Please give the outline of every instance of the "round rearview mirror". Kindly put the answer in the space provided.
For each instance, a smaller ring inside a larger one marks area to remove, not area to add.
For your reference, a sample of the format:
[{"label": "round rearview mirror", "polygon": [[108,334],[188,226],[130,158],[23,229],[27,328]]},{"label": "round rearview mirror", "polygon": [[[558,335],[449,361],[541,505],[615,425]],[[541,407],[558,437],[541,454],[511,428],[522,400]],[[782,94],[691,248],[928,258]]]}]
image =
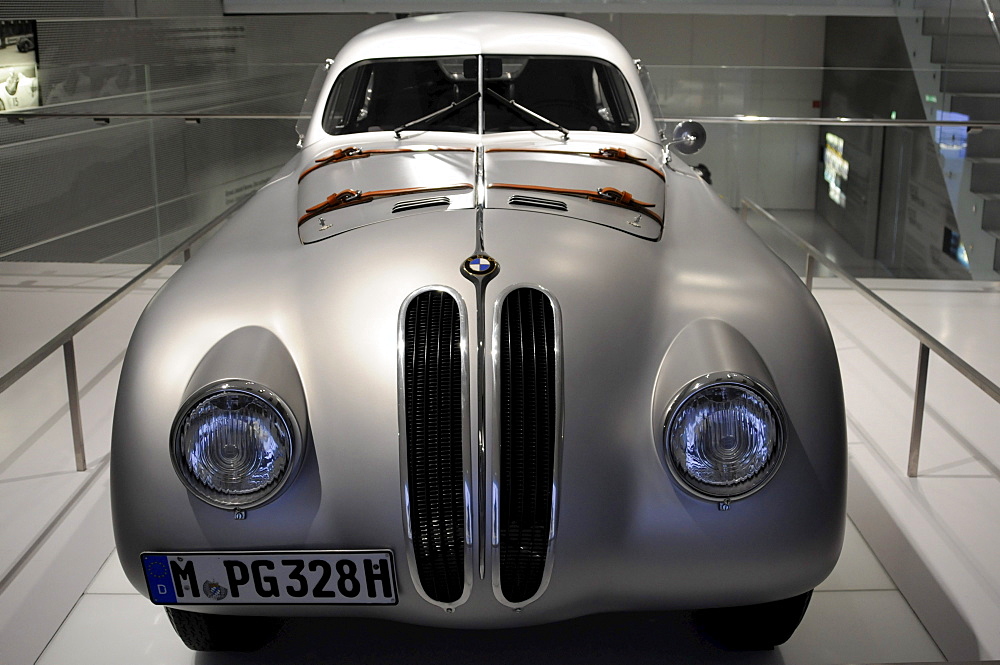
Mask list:
[{"label": "round rearview mirror", "polygon": [[705,129],[700,123],[693,121],[684,121],[676,125],[673,131],[671,140],[667,143],[667,147],[673,149],[677,152],[686,155],[691,155],[696,153],[704,147],[707,139],[707,134]]}]

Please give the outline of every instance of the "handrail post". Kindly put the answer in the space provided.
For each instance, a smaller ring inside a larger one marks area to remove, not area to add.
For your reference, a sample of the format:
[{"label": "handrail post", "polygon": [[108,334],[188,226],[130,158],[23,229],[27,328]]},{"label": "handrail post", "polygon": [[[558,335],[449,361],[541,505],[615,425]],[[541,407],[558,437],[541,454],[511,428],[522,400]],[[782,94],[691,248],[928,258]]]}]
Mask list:
[{"label": "handrail post", "polygon": [[918,474],[918,469],[926,391],[927,378],[928,374],[929,347],[921,342],[919,352],[916,385],[915,390],[910,445],[907,472],[908,477],[915,478]]},{"label": "handrail post", "polygon": [[188,247],[184,249],[183,256],[183,261],[186,262],[190,259],[191,255],[191,251],[190,247]]},{"label": "handrail post", "polygon": [[749,213],[749,202],[745,199],[741,199],[740,218],[745,225],[748,221]]},{"label": "handrail post", "polygon": [[805,274],[805,284],[808,290],[812,291],[813,285],[813,280],[815,268],[815,262],[813,254],[807,251],[806,255]]},{"label": "handrail post", "polygon": [[63,344],[67,383],[69,406],[77,471],[85,471],[87,468],[85,454],[78,382],[73,337]]}]

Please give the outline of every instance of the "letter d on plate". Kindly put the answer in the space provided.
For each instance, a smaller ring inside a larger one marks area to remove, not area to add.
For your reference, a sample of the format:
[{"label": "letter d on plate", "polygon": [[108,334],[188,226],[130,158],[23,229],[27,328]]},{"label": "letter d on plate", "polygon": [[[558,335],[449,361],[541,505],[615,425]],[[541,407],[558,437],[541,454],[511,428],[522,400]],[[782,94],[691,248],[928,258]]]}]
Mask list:
[{"label": "letter d on plate", "polygon": [[174,589],[167,557],[162,555],[143,555],[143,568],[151,600],[158,604],[172,604],[177,602],[176,594]]}]

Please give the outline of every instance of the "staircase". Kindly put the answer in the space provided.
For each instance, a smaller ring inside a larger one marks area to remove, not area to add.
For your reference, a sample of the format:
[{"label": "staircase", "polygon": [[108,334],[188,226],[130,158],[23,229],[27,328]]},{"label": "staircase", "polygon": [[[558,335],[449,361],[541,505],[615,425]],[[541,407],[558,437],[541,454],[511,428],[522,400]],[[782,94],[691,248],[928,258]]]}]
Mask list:
[{"label": "staircase", "polygon": [[[899,3],[899,19],[928,120],[940,119],[939,112],[956,113],[968,118],[972,127],[975,121],[1000,121],[1000,42],[988,17],[983,0],[907,0]],[[964,138],[962,130],[957,131],[956,143],[965,143],[965,148],[940,149],[940,161],[963,243],[969,252],[970,268],[974,279],[1000,280],[1000,133],[1000,129],[973,130]],[[989,0],[993,6],[998,6],[997,0]]]}]

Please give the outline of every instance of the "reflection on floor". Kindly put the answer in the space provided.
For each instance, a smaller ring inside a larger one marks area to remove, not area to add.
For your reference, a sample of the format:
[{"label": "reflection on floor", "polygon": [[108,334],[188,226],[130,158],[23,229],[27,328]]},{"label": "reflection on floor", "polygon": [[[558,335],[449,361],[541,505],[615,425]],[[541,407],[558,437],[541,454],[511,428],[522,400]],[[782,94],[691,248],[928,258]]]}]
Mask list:
[{"label": "reflection on floor", "polygon": [[[815,594],[804,623],[790,641],[772,653],[727,653],[697,639],[687,613],[608,615],[568,622],[556,626],[513,631],[457,632],[383,623],[352,621],[297,620],[289,625],[275,643],[256,655],[220,655],[198,659],[198,663],[322,663],[336,653],[338,663],[431,663],[452,662],[501,663],[518,662],[633,663],[843,663],[942,660],[942,656],[853,525],[849,526],[842,562]],[[194,663],[196,657],[179,642],[166,620],[165,612],[139,596],[127,581],[113,553],[38,661],[40,665],[67,663],[151,662]]]},{"label": "reflection on floor", "polygon": [[[828,315],[841,358],[848,401],[851,472],[850,525],[840,565],[816,593],[801,628],[786,645],[767,653],[727,653],[699,641],[686,613],[600,616],[519,632],[446,632],[383,623],[294,621],[271,647],[255,655],[195,655],[176,639],[162,609],[152,606],[125,581],[113,549],[108,506],[107,454],[115,387],[129,331],[157,282],[127,298],[80,336],[77,348],[90,472],[73,472],[61,353],[50,358],[0,398],[0,532],[0,663],[172,663],[439,662],[446,660],[506,663],[516,661],[751,663],[883,663],[995,658],[965,600],[994,603],[982,615],[1000,611],[995,553],[1000,545],[1000,450],[984,434],[1000,427],[1000,408],[989,399],[966,394],[966,380],[932,362],[921,479],[911,481],[903,473],[917,344],[831,280],[819,280],[816,295]],[[5,371],[130,276],[129,266],[0,264],[0,373]],[[881,292],[995,378],[1000,367],[984,333],[1000,324],[1000,294],[983,285],[917,285],[892,282]],[[43,529],[50,535],[13,577],[9,568]],[[76,492],[81,497],[67,514],[52,520]],[[934,542],[920,540],[919,531],[929,532]]]}]

